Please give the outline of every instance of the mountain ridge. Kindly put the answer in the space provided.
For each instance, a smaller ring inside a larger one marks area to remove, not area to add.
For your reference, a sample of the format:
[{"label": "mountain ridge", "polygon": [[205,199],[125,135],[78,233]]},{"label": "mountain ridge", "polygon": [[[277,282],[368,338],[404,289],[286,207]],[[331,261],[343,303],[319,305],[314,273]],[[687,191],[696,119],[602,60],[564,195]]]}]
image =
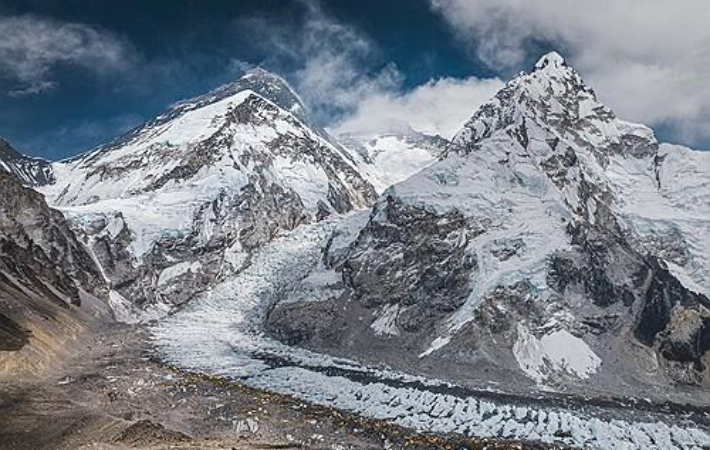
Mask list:
[{"label": "mountain ridge", "polygon": [[81,331],[93,321],[107,320],[110,314],[102,299],[106,291],[106,286],[99,266],[76,236],[61,213],[48,207],[41,194],[22,184],[11,174],[0,171],[0,274],[0,375],[33,376],[45,369],[59,355],[66,355],[82,337]]},{"label": "mountain ridge", "polygon": [[41,158],[27,156],[22,154],[12,147],[8,141],[0,136],[0,169],[12,174],[16,179],[26,186],[37,187],[53,183],[55,179],[50,162]]}]

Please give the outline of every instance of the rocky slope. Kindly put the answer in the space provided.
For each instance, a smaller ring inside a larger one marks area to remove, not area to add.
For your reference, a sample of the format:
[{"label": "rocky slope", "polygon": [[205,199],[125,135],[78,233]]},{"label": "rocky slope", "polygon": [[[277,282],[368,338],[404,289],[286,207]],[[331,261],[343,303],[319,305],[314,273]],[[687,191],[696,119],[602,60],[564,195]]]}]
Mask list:
[{"label": "rocky slope", "polygon": [[90,317],[99,314],[107,314],[106,308],[96,297],[105,293],[104,280],[96,263],[68,225],[61,213],[48,207],[41,194],[23,186],[8,173],[0,172],[0,374],[30,368],[29,373],[48,361],[53,354],[67,350],[66,343],[74,338]]},{"label": "rocky slope", "polygon": [[156,118],[113,142],[72,160],[54,164],[57,182],[42,189],[51,203],[64,210],[92,250],[113,288],[111,293],[112,305],[123,321],[138,321],[158,317],[176,305],[180,305],[214,282],[248,266],[252,252],[281,233],[306,223],[320,220],[334,213],[342,213],[369,205],[376,198],[374,188],[360,173],[353,157],[323,130],[312,123],[298,97],[281,78],[257,68],[235,82],[202,96],[178,103]]},{"label": "rocky slope", "polygon": [[54,176],[50,162],[40,158],[35,158],[27,156],[21,154],[11,146],[9,142],[0,137],[0,169],[15,176],[18,181],[27,186],[41,186],[54,182]]},{"label": "rocky slope", "polygon": [[518,75],[468,121],[440,161],[384,192],[369,214],[355,215],[336,229],[317,272],[306,278],[293,296],[272,309],[266,324],[276,337],[289,343],[426,374],[462,383],[516,390],[539,387],[581,393],[644,395],[704,402],[706,391],[692,388],[710,384],[710,252],[710,204],[706,195],[710,178],[710,156],[692,150],[658,143],[650,129],[618,119],[557,53],[544,56],[531,73]]}]

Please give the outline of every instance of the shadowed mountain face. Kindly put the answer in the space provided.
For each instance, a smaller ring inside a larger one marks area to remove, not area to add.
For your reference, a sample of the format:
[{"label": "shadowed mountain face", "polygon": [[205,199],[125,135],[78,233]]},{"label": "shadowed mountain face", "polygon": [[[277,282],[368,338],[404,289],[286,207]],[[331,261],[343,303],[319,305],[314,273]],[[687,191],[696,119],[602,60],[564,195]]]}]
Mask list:
[{"label": "shadowed mountain face", "polygon": [[16,351],[20,349],[29,342],[29,333],[13,320],[0,313],[0,351]]},{"label": "shadowed mountain face", "polygon": [[285,301],[272,311],[267,325],[281,340],[372,362],[384,362],[403,369],[467,383],[496,380],[496,387],[522,389],[533,384],[577,391],[644,395],[675,383],[706,386],[710,383],[710,257],[710,204],[705,196],[710,178],[709,155],[657,142],[650,128],[618,119],[557,53],[542,57],[531,73],[517,76],[471,117],[438,162],[384,192],[366,219],[343,222],[325,252],[322,279],[341,278],[337,284],[313,285],[318,276],[309,276],[307,289],[322,301]]},{"label": "shadowed mountain face", "polygon": [[20,182],[25,185],[35,187],[45,185],[54,182],[54,176],[50,162],[43,159],[30,157],[23,155],[18,152],[5,140],[0,137],[0,170],[12,174]]},{"label": "shadowed mountain face", "polygon": [[52,354],[65,350],[65,343],[76,338],[76,332],[90,316],[107,312],[96,297],[105,294],[105,282],[98,266],[90,254],[71,229],[61,213],[48,207],[42,195],[30,188],[22,186],[11,173],[0,172],[0,371],[35,368],[47,361]]},{"label": "shadowed mountain face", "polygon": [[104,282],[99,268],[85,247],[78,240],[61,213],[49,207],[40,193],[21,185],[8,174],[0,172],[0,269],[6,281],[11,280],[18,286],[24,286],[38,294],[44,295],[61,305],[80,304],[80,290],[92,291],[101,287]]}]

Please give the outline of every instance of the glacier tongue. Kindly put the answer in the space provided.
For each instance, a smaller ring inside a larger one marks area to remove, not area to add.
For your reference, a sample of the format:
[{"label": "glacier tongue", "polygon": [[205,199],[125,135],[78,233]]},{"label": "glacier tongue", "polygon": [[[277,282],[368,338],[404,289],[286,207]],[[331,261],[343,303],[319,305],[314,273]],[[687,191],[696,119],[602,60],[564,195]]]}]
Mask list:
[{"label": "glacier tongue", "polygon": [[386,420],[421,431],[445,433],[454,432],[479,437],[498,437],[579,446],[601,450],[614,449],[664,450],[697,448],[710,445],[710,435],[694,426],[667,423],[662,416],[641,413],[639,419],[620,410],[607,418],[581,404],[573,408],[537,405],[535,400],[502,395],[492,391],[471,391],[449,384],[390,371],[365,367],[353,362],[286,346],[265,336],[260,328],[265,312],[275,303],[287,297],[295,282],[306,277],[319,263],[321,251],[336,224],[333,219],[318,224],[303,226],[265,246],[255,257],[253,264],[242,273],[216,286],[181,311],[163,320],[152,328],[153,339],[162,358],[181,367],[237,379],[251,386],[296,397],[310,402],[353,412],[369,417]]},{"label": "glacier tongue", "polygon": [[[295,283],[303,279],[317,262],[335,224],[334,219],[327,219],[319,223],[302,226],[288,234],[266,245],[255,255],[251,265],[241,272],[208,290],[180,312],[164,319],[153,328],[154,341],[169,358],[182,353],[180,366],[197,370],[205,368],[239,366],[243,376],[253,375],[252,371],[261,369],[265,366],[251,356],[251,352],[262,350],[267,351],[270,345],[280,349],[282,345],[263,336],[260,327],[268,308],[279,299],[279,295]],[[215,358],[215,354],[231,354],[230,359]]]}]

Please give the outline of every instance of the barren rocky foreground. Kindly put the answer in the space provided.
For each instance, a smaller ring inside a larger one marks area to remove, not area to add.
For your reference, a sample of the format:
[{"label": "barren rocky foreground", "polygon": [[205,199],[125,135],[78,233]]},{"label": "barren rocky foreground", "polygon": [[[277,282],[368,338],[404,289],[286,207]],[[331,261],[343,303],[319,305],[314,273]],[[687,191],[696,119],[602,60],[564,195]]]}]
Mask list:
[{"label": "barren rocky foreground", "polygon": [[75,354],[32,376],[0,379],[0,450],[148,449],[259,449],[282,448],[353,449],[403,448],[422,449],[448,448],[493,449],[546,449],[551,447],[523,443],[478,441],[417,434],[379,421],[363,419],[326,408],[309,405],[285,396],[273,395],[221,379],[181,371],[153,359],[145,330],[134,326],[113,325],[84,340]]}]

